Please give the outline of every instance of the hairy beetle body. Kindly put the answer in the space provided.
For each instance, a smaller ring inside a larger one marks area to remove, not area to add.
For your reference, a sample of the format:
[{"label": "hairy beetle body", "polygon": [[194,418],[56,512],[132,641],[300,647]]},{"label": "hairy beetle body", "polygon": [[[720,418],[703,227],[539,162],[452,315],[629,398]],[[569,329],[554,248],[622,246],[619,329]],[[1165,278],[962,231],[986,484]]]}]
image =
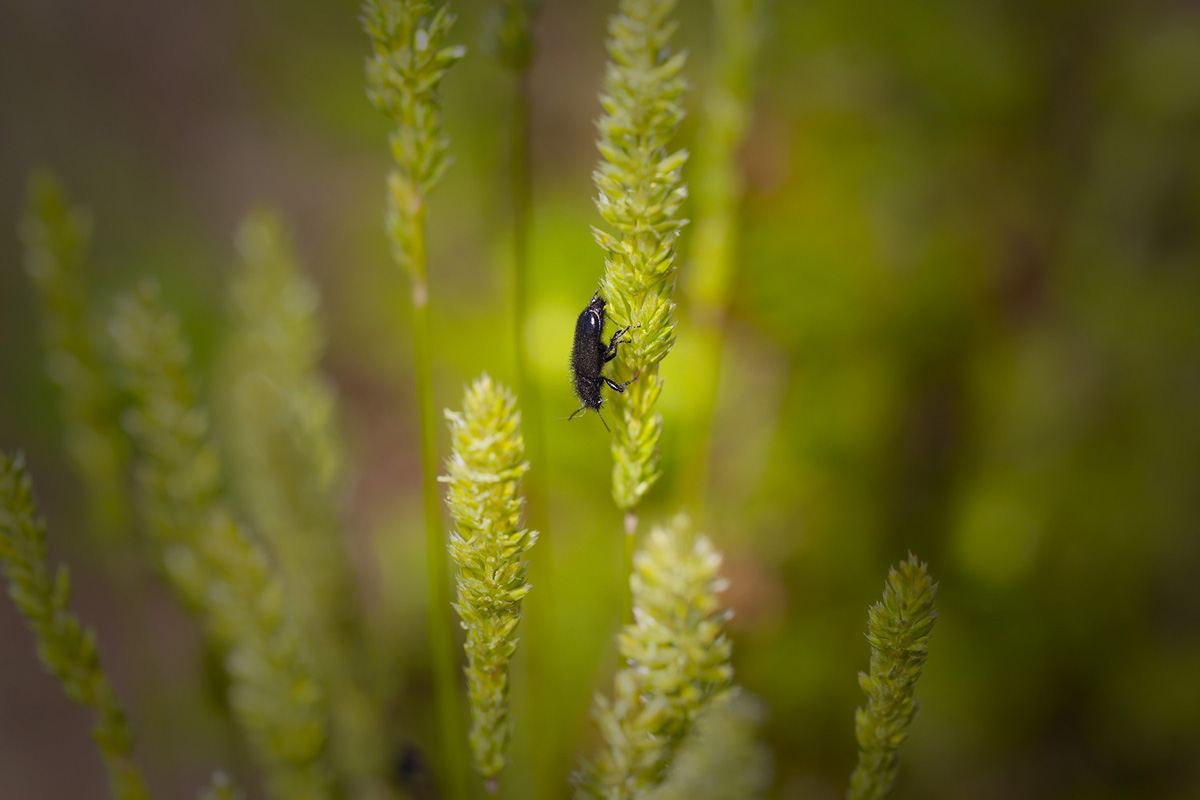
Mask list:
[{"label": "hairy beetle body", "polygon": [[[604,365],[616,357],[618,345],[632,341],[620,338],[631,328],[627,327],[614,332],[607,346],[603,340],[603,330],[606,316],[605,311],[606,302],[597,292],[577,319],[571,359],[573,387],[581,405],[568,419],[572,419],[580,413],[588,409],[596,411],[598,415],[603,402],[602,389],[606,385],[614,391],[621,392],[638,376],[624,383],[618,383],[603,375]],[[607,426],[601,415],[601,421]]]}]

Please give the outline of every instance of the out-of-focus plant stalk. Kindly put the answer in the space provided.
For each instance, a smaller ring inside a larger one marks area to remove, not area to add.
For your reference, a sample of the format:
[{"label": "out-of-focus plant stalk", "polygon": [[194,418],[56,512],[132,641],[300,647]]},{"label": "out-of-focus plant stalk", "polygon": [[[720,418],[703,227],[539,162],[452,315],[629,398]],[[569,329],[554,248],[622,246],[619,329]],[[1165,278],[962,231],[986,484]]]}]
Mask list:
[{"label": "out-of-focus plant stalk", "polygon": [[276,796],[290,800],[324,800],[337,794],[336,782],[326,762],[327,728],[323,692],[299,629],[285,601],[283,583],[274,572],[261,547],[229,513],[220,494],[220,464],[210,438],[207,409],[198,401],[188,346],[180,331],[179,319],[162,305],[156,284],[145,281],[121,300],[110,327],[133,406],[124,415],[138,453],[137,476],[145,528],[158,549],[166,573],[184,602],[202,615],[214,643],[220,648],[230,681],[229,699],[234,718],[246,734]]},{"label": "out-of-focus plant stalk", "polygon": [[394,125],[389,138],[395,167],[388,176],[388,206],[385,225],[396,261],[410,276],[414,345],[414,371],[420,423],[422,491],[426,533],[426,555],[429,591],[428,622],[435,700],[446,787],[451,798],[462,800],[467,796],[468,759],[461,729],[462,710],[457,691],[457,673],[450,614],[449,567],[444,546],[437,483],[436,417],[433,395],[425,230],[426,198],[450,164],[448,139],[442,128],[440,84],[446,70],[465,55],[465,48],[445,44],[454,19],[447,4],[435,9],[433,4],[422,0],[367,0],[362,18],[374,51],[367,63],[368,98]]},{"label": "out-of-focus plant stalk", "polygon": [[90,216],[83,210],[71,206],[59,182],[49,172],[37,171],[29,178],[27,212],[18,227],[25,248],[24,265],[36,291],[48,375],[57,387],[64,426],[66,448],[85,489],[89,514],[101,535],[109,541],[127,539],[131,530],[126,479],[129,454],[127,442],[119,427],[117,393],[96,343],[100,340],[89,318],[89,293],[83,270],[92,228]]},{"label": "out-of-focus plant stalk", "polygon": [[709,83],[700,114],[692,172],[694,224],[689,249],[688,272],[684,285],[688,316],[684,324],[694,341],[697,412],[692,436],[684,438],[680,492],[687,504],[699,512],[705,504],[710,465],[713,421],[720,373],[727,310],[734,276],[738,233],[737,209],[744,190],[738,156],[751,116],[753,60],[762,34],[762,0],[713,0],[712,32],[715,54]]},{"label": "out-of-focus plant stalk", "polygon": [[703,713],[673,759],[665,781],[645,794],[643,800],[755,800],[764,797],[771,784],[773,766],[769,749],[758,737],[766,716],[766,704],[736,686],[714,699]]},{"label": "out-of-focus plant stalk", "polygon": [[927,656],[929,639],[937,617],[936,600],[937,585],[930,578],[926,567],[911,553],[907,560],[890,569],[882,600],[870,608],[867,638],[871,645],[870,673],[859,673],[859,682],[868,699],[867,705],[856,711],[856,737],[860,747],[857,765],[851,777],[847,800],[882,800],[890,794],[898,772],[898,751],[918,710],[915,688]]},{"label": "out-of-focus plant stalk", "polygon": [[514,363],[526,452],[531,467],[523,482],[527,499],[526,514],[529,525],[540,532],[538,551],[530,556],[530,581],[537,586],[537,598],[525,610],[525,676],[530,691],[525,693],[529,730],[521,730],[522,741],[532,742],[527,751],[533,774],[533,790],[535,797],[553,797],[564,776],[557,771],[563,752],[551,687],[557,671],[551,662],[554,652],[550,641],[555,592],[553,577],[554,554],[552,537],[548,535],[548,496],[546,486],[545,422],[540,387],[531,368],[528,318],[531,305],[529,250],[532,221],[532,163],[530,70],[535,52],[532,27],[539,10],[538,0],[500,0],[492,14],[486,40],[488,48],[513,77],[509,167],[509,182],[512,212],[512,332]]},{"label": "out-of-focus plant stalk", "polygon": [[38,519],[31,483],[20,454],[15,459],[0,451],[0,565],[8,584],[8,592],[34,634],[42,666],[58,680],[69,699],[93,711],[96,719],[91,733],[105,763],[110,790],[115,800],[147,800],[149,792],[133,756],[134,737],[118,699],[101,666],[95,631],[83,626],[70,608],[70,581],[66,567],[62,567],[52,576],[47,566],[45,526]]},{"label": "out-of-focus plant stalk", "polygon": [[731,648],[722,628],[729,613],[721,608],[718,595],[726,583],[718,576],[722,557],[706,537],[694,534],[686,517],[677,517],[668,528],[655,528],[635,558],[635,568],[631,578],[634,623],[624,626],[617,639],[620,661],[612,700],[597,698],[594,715],[605,742],[599,758],[575,775],[576,797],[603,800],[632,800],[660,783],[681,743],[693,730],[699,717],[728,689],[732,678]]},{"label": "out-of-focus plant stalk", "polygon": [[358,797],[387,798],[388,744],[379,704],[370,691],[361,609],[338,517],[337,496],[342,474],[343,451],[336,430],[336,394],[318,370],[325,337],[318,318],[319,298],[316,288],[302,275],[279,213],[259,208],[244,220],[237,239],[240,262],[229,292],[233,328],[221,386],[226,413],[218,417],[235,464],[238,485],[251,521],[276,555],[288,592],[288,599],[306,633],[329,698],[333,756]]}]

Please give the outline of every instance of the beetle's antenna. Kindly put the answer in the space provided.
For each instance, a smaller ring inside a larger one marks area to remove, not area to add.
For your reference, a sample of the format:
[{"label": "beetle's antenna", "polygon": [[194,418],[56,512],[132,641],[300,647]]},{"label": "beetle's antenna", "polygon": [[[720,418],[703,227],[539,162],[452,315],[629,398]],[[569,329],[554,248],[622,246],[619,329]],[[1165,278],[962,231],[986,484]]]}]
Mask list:
[{"label": "beetle's antenna", "polygon": [[597,414],[601,421],[607,431],[611,434],[611,429],[609,428],[600,411],[599,408],[596,408]]},{"label": "beetle's antenna", "polygon": [[566,420],[569,421],[582,412],[586,410],[586,406],[582,406],[572,413]]}]

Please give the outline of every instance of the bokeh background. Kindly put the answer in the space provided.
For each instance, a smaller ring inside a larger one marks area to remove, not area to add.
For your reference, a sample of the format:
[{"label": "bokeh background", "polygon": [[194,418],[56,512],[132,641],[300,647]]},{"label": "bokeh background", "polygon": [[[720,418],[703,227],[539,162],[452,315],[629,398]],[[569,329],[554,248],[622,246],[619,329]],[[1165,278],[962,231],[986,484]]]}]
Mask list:
[{"label": "bokeh background", "polygon": [[[869,652],[862,631],[890,564],[915,551],[940,581],[940,617],[920,691],[923,707],[904,751],[896,798],[1198,798],[1200,789],[1200,6],[1192,0],[774,1],[758,58],[754,118],[742,156],[747,191],[713,440],[713,473],[699,521],[726,553],[738,680],[770,707],[763,735],[774,756],[778,798],[840,798],[854,758],[853,714]],[[71,564],[80,614],[99,628],[105,660],[130,710],[152,786],[160,797],[189,797],[217,765],[252,783],[252,768],[213,702],[194,625],[130,554],[109,552],[89,535],[78,483],[66,461],[15,231],[30,168],[50,165],[97,220],[90,267],[100,313],[141,274],[158,276],[210,378],[225,334],[225,290],[237,222],[255,203],[270,202],[287,214],[305,265],[322,291],[329,342],[326,366],[341,393],[341,424],[351,455],[344,515],[376,638],[396,674],[396,724],[418,751],[430,735],[417,434],[404,277],[392,265],[381,227],[386,126],[364,98],[365,40],[354,3],[318,0],[3,1],[0,5],[0,446],[27,452],[52,540],[52,555]],[[609,684],[618,611],[621,518],[609,499],[607,437],[596,419],[561,421],[576,407],[565,368],[573,322],[601,275],[591,177],[607,3],[545,0],[532,75],[534,203],[530,332],[543,403],[549,504],[555,697],[562,731],[522,733],[525,748],[561,741],[564,755],[589,750],[588,698]],[[454,165],[430,209],[436,403],[457,406],[464,382],[484,370],[512,385],[507,160],[512,79],[479,46],[488,2],[457,0],[456,39],[472,48],[444,85]],[[105,797],[103,774],[81,715],[41,671],[19,617],[0,602],[0,797],[17,799]],[[686,336],[664,366],[665,474],[642,517],[649,524],[679,510],[681,461],[700,424]],[[692,109],[704,95],[710,44],[708,5],[684,1],[679,42],[691,51]],[[679,139],[691,143],[694,114]]]}]

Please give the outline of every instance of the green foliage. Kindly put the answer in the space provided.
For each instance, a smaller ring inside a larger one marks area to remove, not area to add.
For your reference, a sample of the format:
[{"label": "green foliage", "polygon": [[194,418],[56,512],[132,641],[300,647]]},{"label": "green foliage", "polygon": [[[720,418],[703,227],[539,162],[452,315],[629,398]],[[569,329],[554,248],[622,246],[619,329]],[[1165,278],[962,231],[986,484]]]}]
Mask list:
[{"label": "green foliage", "polygon": [[388,178],[389,200],[386,223],[396,261],[417,277],[419,287],[424,280],[424,225],[425,199],[452,162],[447,153],[449,141],[443,130],[439,87],[446,70],[465,55],[465,47],[445,45],[455,19],[447,4],[434,11],[434,4],[420,0],[367,0],[363,8],[363,24],[373,43],[374,53],[367,63],[368,99],[395,125],[389,137],[395,166]]},{"label": "green foliage", "polygon": [[599,758],[576,776],[577,796],[615,800],[637,797],[660,782],[682,740],[694,729],[697,720],[715,698],[728,689],[731,680],[730,645],[722,629],[729,614],[721,609],[717,595],[725,586],[718,574],[722,557],[705,536],[692,534],[689,521],[680,515],[667,527],[654,528],[643,549],[635,555],[631,582],[634,623],[624,626],[617,640],[621,666],[616,674],[613,700],[597,697],[594,715],[606,744]]},{"label": "green foliage", "polygon": [[609,24],[609,61],[602,100],[605,113],[599,122],[601,160],[594,173],[600,215],[616,234],[594,228],[595,238],[606,254],[601,290],[609,315],[617,327],[636,326],[629,332],[633,342],[619,349],[614,372],[622,382],[638,376],[625,392],[609,397],[617,413],[613,441],[613,496],[619,508],[633,510],[660,476],[661,415],[653,411],[663,386],[657,368],[674,343],[674,303],[670,298],[676,272],[676,244],[683,221],[678,216],[687,191],[680,175],[687,153],[667,149],[684,116],[681,97],[686,85],[680,74],[686,54],[672,54],[669,44],[676,25],[667,19],[675,5],[674,0],[623,0]]},{"label": "green foliage", "polygon": [[522,529],[520,520],[524,502],[519,493],[521,477],[528,471],[515,396],[485,374],[465,390],[462,412],[445,411],[451,429],[452,453],[447,462],[448,503],[457,527],[448,544],[450,556],[459,569],[457,609],[466,632],[467,676],[472,723],[470,737],[476,769],[493,783],[505,766],[512,732],[509,716],[509,667],[517,645],[516,629],[521,618],[521,602],[529,590],[523,556],[537,540],[537,532]]},{"label": "green foliage", "polygon": [[44,525],[38,521],[32,486],[21,457],[12,458],[0,451],[0,561],[8,586],[9,594],[34,634],[40,659],[71,700],[94,711],[97,720],[91,734],[103,756],[114,800],[145,800],[149,795],[140,771],[133,759],[133,736],[117,698],[102,669],[95,632],[82,626],[70,608],[70,581],[66,567],[61,567],[52,578],[46,563],[46,539]]},{"label": "green foliage", "polygon": [[517,73],[526,69],[532,61],[534,51],[531,28],[540,6],[539,0],[500,0],[487,21],[486,45],[489,51],[507,68]]},{"label": "green foliage", "polygon": [[116,392],[105,366],[89,316],[90,301],[84,267],[93,223],[86,211],[72,206],[59,182],[48,172],[38,171],[29,178],[27,211],[18,228],[25,248],[25,267],[37,294],[47,372],[58,389],[67,450],[85,487],[90,514],[98,529],[109,538],[127,536],[129,518],[125,483],[129,451],[118,424]]},{"label": "green foliage", "polygon": [[319,300],[315,287],[301,274],[279,215],[263,209],[249,215],[237,236],[241,263],[230,288],[233,328],[222,389],[227,412],[217,418],[234,460],[236,483],[256,531],[263,535],[280,567],[292,611],[302,625],[330,700],[334,753],[342,769],[357,781],[380,782],[384,767],[386,742],[377,704],[369,696],[361,651],[363,644],[361,618],[355,583],[338,520],[337,497],[342,475],[343,452],[335,427],[336,396],[317,368],[325,338],[317,315]]},{"label": "green foliage", "polygon": [[674,759],[665,780],[646,794],[646,800],[753,800],[764,796],[771,782],[772,764],[770,753],[756,738],[767,714],[763,702],[734,686],[731,691],[719,695],[699,717],[693,731],[684,741]]},{"label": "green foliage", "polygon": [[929,639],[937,616],[935,601],[937,586],[929,577],[927,567],[910,554],[907,560],[890,569],[882,600],[870,608],[867,637],[872,649],[869,674],[859,673],[859,682],[868,699],[867,705],[856,712],[856,735],[860,749],[858,762],[852,775],[847,796],[850,800],[881,800],[889,795],[898,771],[898,751],[918,710],[915,687],[926,659]]},{"label": "green foliage", "polygon": [[190,350],[180,334],[178,318],[163,307],[153,283],[142,283],[120,302],[112,327],[134,405],[128,414],[128,425],[140,455],[137,468],[148,533],[162,546],[167,571],[184,600],[202,613],[214,639],[223,650],[230,681],[230,705],[264,767],[276,794],[284,798],[324,798],[333,796],[333,782],[324,761],[325,725],[322,691],[285,603],[283,584],[271,569],[261,548],[247,536],[224,507],[219,492],[219,464],[209,436],[207,411],[199,404],[190,371]]}]

